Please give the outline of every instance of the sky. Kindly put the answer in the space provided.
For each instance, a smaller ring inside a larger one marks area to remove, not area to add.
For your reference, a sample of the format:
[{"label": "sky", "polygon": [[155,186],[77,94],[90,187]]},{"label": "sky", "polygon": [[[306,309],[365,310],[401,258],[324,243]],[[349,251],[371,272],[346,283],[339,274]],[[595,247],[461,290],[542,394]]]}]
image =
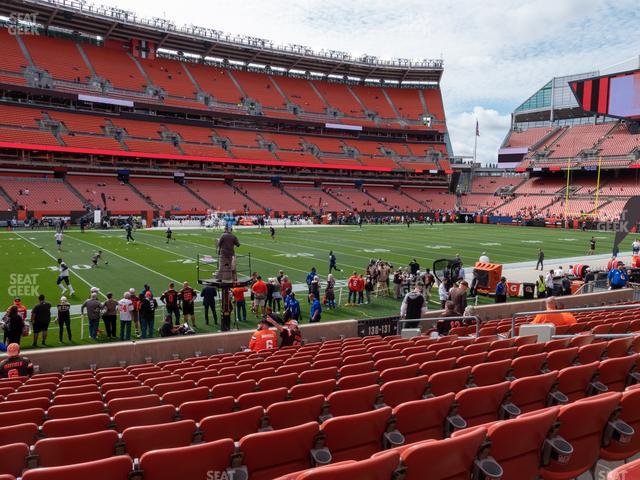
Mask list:
[{"label": "sky", "polygon": [[149,17],[168,18],[177,25],[197,25],[236,34],[265,38],[277,43],[305,45],[317,50],[328,49],[385,57],[416,58],[443,58],[445,69],[441,85],[454,155],[473,156],[475,123],[480,124],[476,158],[484,164],[496,162],[498,149],[510,127],[510,112],[553,77],[623,66],[640,57],[640,9],[636,0],[348,0],[239,0],[233,1],[203,0],[100,0],[101,4],[115,6]]}]

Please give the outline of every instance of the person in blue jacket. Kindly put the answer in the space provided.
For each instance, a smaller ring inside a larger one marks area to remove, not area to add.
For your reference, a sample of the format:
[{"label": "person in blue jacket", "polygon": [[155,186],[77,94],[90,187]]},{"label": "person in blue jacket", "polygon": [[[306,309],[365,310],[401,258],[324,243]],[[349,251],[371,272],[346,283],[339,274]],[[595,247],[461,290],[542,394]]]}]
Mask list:
[{"label": "person in blue jacket", "polygon": [[628,274],[623,263],[621,261],[616,268],[611,270],[608,275],[608,279],[610,286],[612,290],[624,288],[626,287],[629,279]]},{"label": "person in blue jacket", "polygon": [[496,285],[495,298],[495,303],[506,303],[507,299],[507,291],[506,278],[501,276],[500,282]]},{"label": "person in blue jacket", "polygon": [[[306,278],[306,283],[308,287],[308,293],[311,294],[312,283],[314,279],[317,275],[315,266],[314,268],[313,266],[311,270],[308,274]],[[309,302],[311,303],[310,296],[309,298]]]},{"label": "person in blue jacket", "polygon": [[320,322],[321,318],[322,308],[319,300],[312,294],[309,295],[309,300],[311,304],[310,323]]}]

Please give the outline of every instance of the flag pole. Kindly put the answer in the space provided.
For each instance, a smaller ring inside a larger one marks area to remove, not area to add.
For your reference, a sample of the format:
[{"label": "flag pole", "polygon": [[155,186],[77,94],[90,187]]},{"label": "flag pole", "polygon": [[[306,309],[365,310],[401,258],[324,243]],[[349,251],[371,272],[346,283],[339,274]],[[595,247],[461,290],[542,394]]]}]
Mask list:
[{"label": "flag pole", "polygon": [[476,129],[474,133],[474,151],[473,156],[474,160],[474,164],[477,163],[477,155],[476,157],[477,149],[477,139],[479,135],[479,128],[478,121],[476,118]]}]

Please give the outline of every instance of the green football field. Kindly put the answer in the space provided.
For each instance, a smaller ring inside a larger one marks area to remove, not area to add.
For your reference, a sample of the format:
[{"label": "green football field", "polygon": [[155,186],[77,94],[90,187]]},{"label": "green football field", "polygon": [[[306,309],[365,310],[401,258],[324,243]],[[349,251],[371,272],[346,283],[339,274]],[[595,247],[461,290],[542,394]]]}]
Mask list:
[{"label": "green football field", "polygon": [[[431,267],[435,259],[451,258],[458,252],[468,268],[475,263],[482,252],[486,252],[494,263],[509,263],[535,261],[538,247],[542,247],[548,260],[586,254],[589,239],[594,233],[553,229],[454,224],[426,226],[413,224],[410,229],[405,226],[350,226],[334,227],[276,228],[276,240],[271,239],[267,229],[237,229],[236,234],[240,240],[239,255],[251,254],[252,269],[266,278],[275,276],[280,269],[284,270],[294,284],[303,284],[310,268],[315,265],[322,280],[326,279],[329,249],[336,253],[338,266],[344,270],[335,274],[337,281],[346,280],[353,271],[363,272],[370,258],[382,258],[397,266],[405,266],[413,258],[417,259],[422,269]],[[215,255],[215,242],[220,230],[174,230],[175,241],[167,244],[163,230],[134,231],[135,243],[126,243],[124,231],[69,231],[65,233],[62,252],[58,252],[53,231],[17,231],[0,233],[0,301],[3,309],[9,306],[14,296],[19,295],[28,309],[35,305],[37,294],[43,293],[54,306],[61,295],[56,283],[57,273],[56,258],[62,257],[72,270],[71,281],[77,293],[68,299],[74,305],[80,304],[87,298],[90,286],[100,287],[101,295],[111,291],[118,300],[126,290],[133,286],[138,292],[146,282],[158,297],[171,280],[178,284],[187,280],[197,289],[196,259],[199,253]],[[323,321],[396,315],[399,310],[399,301],[388,298],[375,298],[371,305],[341,306],[335,310],[323,310]],[[608,253],[611,236],[598,232],[598,253]],[[76,315],[73,319],[74,344],[87,343],[80,339],[80,319]],[[52,323],[49,333],[48,345],[58,345],[58,326]],[[218,331],[215,326],[205,326],[201,311],[197,310],[198,331]],[[91,255],[99,249],[103,251],[103,259],[98,268],[91,268]],[[255,328],[255,317],[248,311],[248,322],[240,324],[241,328]],[[336,298],[346,304],[346,288],[336,288]],[[304,296],[300,296],[304,319],[309,316]],[[156,320],[156,328],[161,324],[161,317],[158,313]],[[24,338],[23,347],[31,344],[30,340]]]}]

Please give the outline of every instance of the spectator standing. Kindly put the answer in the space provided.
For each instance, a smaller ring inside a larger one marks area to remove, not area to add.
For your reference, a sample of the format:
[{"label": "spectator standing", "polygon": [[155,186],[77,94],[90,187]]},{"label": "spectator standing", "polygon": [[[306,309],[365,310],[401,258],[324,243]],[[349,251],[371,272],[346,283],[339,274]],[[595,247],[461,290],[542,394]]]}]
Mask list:
[{"label": "spectator standing", "polygon": [[[452,325],[452,320],[447,319],[443,320],[439,320],[437,323],[436,328],[439,335],[442,336],[448,335],[451,329]],[[445,303],[445,307],[442,317],[455,317],[460,316],[456,311],[456,304],[452,301],[448,301]]]},{"label": "spectator standing", "polygon": [[310,323],[320,322],[321,318],[322,310],[321,304],[318,298],[315,297],[311,298],[312,294],[310,294],[309,299],[311,306],[310,319]]},{"label": "spectator standing", "polygon": [[553,296],[554,284],[554,270],[550,270],[546,276],[545,278],[546,294],[547,297],[551,297]]},{"label": "spectator standing", "polygon": [[[23,322],[25,322],[27,318],[27,313],[28,311],[26,307],[21,303],[21,299],[19,297],[15,297],[13,303],[7,310],[7,315],[12,306],[16,306],[18,314],[22,317]],[[8,338],[7,330],[5,328],[4,333],[3,343],[7,344],[12,343],[20,343],[18,342],[11,342]]]},{"label": "spectator standing", "polygon": [[267,320],[279,333],[280,339],[280,348],[292,346],[298,346],[302,345],[302,334],[299,328],[299,323],[295,320],[289,320],[283,327],[277,322],[268,317]]},{"label": "spectator standing", "polygon": [[538,298],[545,298],[546,296],[546,285],[544,277],[540,274],[536,283],[537,289],[537,293]]},{"label": "spectator standing", "polygon": [[365,283],[364,287],[366,298],[366,304],[370,304],[372,301],[372,295],[374,288],[373,278],[369,275],[367,275],[365,279]]},{"label": "spectator standing", "polygon": [[282,307],[282,301],[281,286],[277,279],[278,278],[273,278],[271,282],[273,288],[272,293],[272,307],[276,312],[280,312]]},{"label": "spectator standing", "polygon": [[300,321],[301,314],[300,303],[296,298],[294,292],[290,292],[285,299],[285,309],[284,318],[285,322],[291,319],[298,321]]},{"label": "spectator standing", "polygon": [[51,304],[45,301],[45,296],[41,293],[38,298],[39,303],[35,306],[33,308],[31,312],[31,321],[33,328],[33,347],[37,347],[39,334],[42,333],[42,345],[46,347],[46,342],[48,329],[51,319]]},{"label": "spectator standing", "polygon": [[242,322],[246,322],[247,313],[245,295],[248,290],[246,287],[236,287],[232,289],[232,293],[235,304],[236,312],[236,320]]},{"label": "spectator standing", "polygon": [[313,266],[311,270],[308,274],[305,280],[308,287],[308,293],[312,293],[311,291],[311,287],[313,280],[317,275],[315,266],[314,268]]},{"label": "spectator standing", "polygon": [[142,297],[140,301],[140,308],[139,313],[140,317],[141,335],[142,339],[153,338],[155,327],[155,314],[158,304],[155,298],[154,299],[152,293],[149,289]]},{"label": "spectator standing", "polygon": [[130,288],[129,291],[130,295],[130,299],[134,308],[131,312],[132,320],[135,332],[136,337],[140,338],[141,334],[140,333],[140,321],[139,316],[140,298],[136,294],[135,288]]},{"label": "spectator standing", "polygon": [[357,293],[359,278],[356,272],[354,271],[351,277],[349,277],[347,284],[349,293],[348,294],[348,300],[347,305],[354,305],[357,300]]},{"label": "spectator standing", "polygon": [[[427,303],[424,297],[422,287],[421,285],[416,285],[414,290],[406,294],[401,305],[400,314],[400,319],[420,319],[427,311]],[[408,322],[404,324],[404,328],[417,328],[420,322]]]},{"label": "spectator standing", "polygon": [[445,278],[440,284],[438,288],[439,300],[440,300],[441,308],[444,309],[449,298],[448,285],[448,280]]},{"label": "spectator standing", "polygon": [[507,303],[507,291],[506,278],[502,276],[496,287],[495,296],[495,303]]},{"label": "spectator standing", "polygon": [[12,305],[9,309],[4,318],[5,326],[5,334],[6,338],[5,343],[12,344],[16,344],[20,345],[20,341],[23,334],[25,324],[25,320],[19,312],[17,305]]},{"label": "spectator standing", "polygon": [[608,275],[608,279],[611,290],[626,288],[629,279],[628,274],[623,263],[619,262],[616,268],[611,270]]},{"label": "spectator standing", "polygon": [[290,291],[292,290],[293,286],[287,275],[284,275],[281,280],[280,282],[281,288],[281,295],[284,300]]},{"label": "spectator standing", "polygon": [[183,282],[183,287],[178,294],[178,298],[182,307],[182,311],[184,318],[187,323],[191,321],[192,326],[195,330],[196,326],[195,309],[195,299],[197,296],[197,292],[191,287],[187,281]]},{"label": "spectator standing", "polygon": [[72,334],[70,324],[70,305],[66,297],[64,296],[60,297],[60,302],[57,306],[57,322],[59,326],[59,340],[62,344],[63,340],[63,335],[66,326],[67,336],[70,343],[72,340]]},{"label": "spectator standing", "polygon": [[263,316],[265,312],[266,301],[267,297],[267,284],[263,281],[261,276],[258,276],[256,281],[252,287],[252,291],[254,295],[255,313],[257,317]]},{"label": "spectator standing", "polygon": [[315,276],[312,282],[311,286],[310,293],[314,295],[315,298],[319,300],[320,298],[320,284],[319,277]]},{"label": "spectator standing", "polygon": [[132,318],[133,304],[130,298],[130,292],[125,292],[122,299],[118,303],[118,310],[120,314],[120,340],[131,340],[131,328]]},{"label": "spectator standing", "polygon": [[160,300],[165,306],[167,314],[175,316],[175,324],[178,325],[180,324],[180,310],[178,304],[179,298],[178,293],[175,289],[174,283],[173,282],[168,285],[168,289],[161,294]]},{"label": "spectator standing", "polygon": [[[206,285],[200,292],[200,296],[203,302],[205,322],[207,326],[210,324],[209,319],[209,311],[211,311],[214,320],[214,324],[218,325],[218,321],[216,309],[216,302],[217,292],[216,288],[210,285]],[[245,311],[245,317],[246,315],[246,309]]]},{"label": "spectator standing", "polygon": [[[467,282],[463,280],[460,283],[458,287],[452,288],[449,292],[449,296],[450,300],[454,305],[454,310],[458,316],[462,316],[464,312],[467,307],[467,303],[468,293],[469,287]],[[445,306],[446,309],[446,303]]]},{"label": "spectator standing", "polygon": [[335,289],[334,291],[335,283],[334,275],[330,273],[327,278],[327,284],[325,290],[325,296],[327,308],[332,309],[336,309],[335,296]]},{"label": "spectator standing", "polygon": [[105,327],[106,334],[109,339],[116,338],[116,327],[118,307],[118,302],[113,299],[113,293],[109,292],[106,295],[107,298],[103,305],[103,312],[102,317]]},{"label": "spectator standing", "polygon": [[402,272],[399,269],[394,272],[393,276],[394,294],[394,298],[398,299],[402,298],[401,297]]},{"label": "spectator standing", "polygon": [[97,299],[97,293],[93,292],[90,296],[81,306],[81,313],[84,319],[85,313],[88,319],[89,327],[89,335],[93,340],[97,340],[97,333],[103,305]]}]

